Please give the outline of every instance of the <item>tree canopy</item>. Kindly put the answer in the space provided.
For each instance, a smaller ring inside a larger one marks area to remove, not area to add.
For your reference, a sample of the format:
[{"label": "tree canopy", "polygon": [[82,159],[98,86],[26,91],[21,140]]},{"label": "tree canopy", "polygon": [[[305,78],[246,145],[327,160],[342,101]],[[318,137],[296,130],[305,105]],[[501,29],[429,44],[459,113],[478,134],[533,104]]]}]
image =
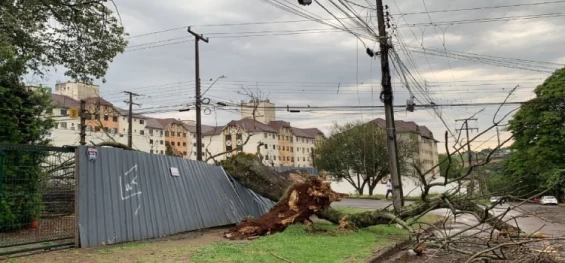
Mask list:
[{"label": "tree canopy", "polygon": [[439,154],[438,159],[440,166],[440,176],[450,178],[457,178],[462,170],[463,167],[461,163],[461,160],[455,156],[451,157],[451,163],[445,160],[449,157],[445,154]]},{"label": "tree canopy", "polygon": [[107,0],[78,0],[72,1],[50,0],[30,0],[26,1],[10,0],[2,0],[0,4],[0,38],[2,38],[16,50],[15,56],[25,62],[27,72],[42,76],[57,66],[65,67],[65,75],[81,82],[91,83],[95,78],[103,78],[108,68],[109,64],[117,54],[123,52],[127,44],[124,29],[118,19],[108,7],[114,3]]},{"label": "tree canopy", "polygon": [[[333,177],[339,180],[344,180],[351,184],[359,194],[363,194],[366,186],[369,191],[371,196],[375,188],[381,179],[385,178],[390,172],[389,167],[388,154],[386,142],[386,136],[381,128],[373,124],[369,124],[357,122],[354,122],[343,125],[335,125],[330,136],[317,150],[317,158],[316,163],[317,167],[326,171]],[[411,163],[411,154],[417,151],[414,150],[415,142],[404,137],[399,136],[398,144],[401,173],[407,173],[410,169]]]},{"label": "tree canopy", "polygon": [[[520,189],[522,193],[551,186],[560,181],[556,179],[556,175],[560,175],[565,167],[565,68],[556,71],[535,89],[536,97],[522,105],[509,123],[508,130],[512,132],[515,140],[511,148],[514,152],[510,156],[505,163],[505,171],[509,180],[522,183]],[[560,183],[555,189],[559,189],[564,184]]]}]

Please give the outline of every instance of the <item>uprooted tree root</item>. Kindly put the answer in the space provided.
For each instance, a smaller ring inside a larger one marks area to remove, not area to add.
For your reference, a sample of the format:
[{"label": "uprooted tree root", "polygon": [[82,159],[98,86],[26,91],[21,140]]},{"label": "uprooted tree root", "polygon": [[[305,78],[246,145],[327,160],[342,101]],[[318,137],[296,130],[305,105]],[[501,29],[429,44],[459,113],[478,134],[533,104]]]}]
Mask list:
[{"label": "uprooted tree root", "polygon": [[296,184],[290,188],[285,197],[272,208],[269,212],[258,218],[254,219],[247,218],[242,220],[239,225],[231,229],[223,235],[231,240],[250,238],[260,236],[268,235],[283,231],[290,225],[296,223],[311,223],[310,217],[315,214],[326,210],[332,202],[340,200],[347,195],[334,192],[331,188],[329,182],[324,181],[324,178],[311,176],[304,182]]}]

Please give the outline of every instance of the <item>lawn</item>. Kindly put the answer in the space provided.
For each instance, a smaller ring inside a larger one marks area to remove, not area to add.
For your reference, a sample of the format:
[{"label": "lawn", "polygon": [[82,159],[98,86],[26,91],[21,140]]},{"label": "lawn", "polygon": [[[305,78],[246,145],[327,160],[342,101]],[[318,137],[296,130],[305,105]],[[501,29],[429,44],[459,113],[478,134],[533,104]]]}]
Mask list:
[{"label": "lawn", "polygon": [[[160,239],[109,246],[91,249],[73,249],[57,251],[10,259],[4,261],[13,263],[34,262],[140,262],[278,262],[364,262],[372,255],[374,251],[385,246],[390,245],[407,238],[407,231],[392,225],[385,225],[375,226],[355,232],[347,233],[338,231],[336,226],[323,221],[316,221],[313,227],[314,231],[306,231],[303,225],[292,225],[284,232],[249,241],[230,241],[223,238],[222,234],[226,229],[217,229],[204,231],[202,235],[195,233],[191,233]],[[343,212],[350,213],[363,212],[367,210],[349,208],[337,208]],[[437,221],[437,217],[427,216],[421,221]]]}]

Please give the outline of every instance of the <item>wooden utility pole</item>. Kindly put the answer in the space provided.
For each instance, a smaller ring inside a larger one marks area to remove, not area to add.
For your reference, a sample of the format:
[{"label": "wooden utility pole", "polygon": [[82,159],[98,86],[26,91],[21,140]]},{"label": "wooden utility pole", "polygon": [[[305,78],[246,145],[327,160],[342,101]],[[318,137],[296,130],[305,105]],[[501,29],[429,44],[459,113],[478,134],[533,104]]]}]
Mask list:
[{"label": "wooden utility pole", "polygon": [[86,145],[86,119],[88,116],[86,106],[86,102],[85,100],[81,100],[80,103],[80,144],[82,145]]},{"label": "wooden utility pole", "polygon": [[133,96],[140,96],[140,95],[129,91],[125,91],[123,92],[129,95],[129,101],[123,101],[128,104],[129,104],[128,117],[128,147],[132,148],[132,142],[133,138],[132,133],[133,129],[132,124],[133,106],[134,104],[139,106],[141,104],[135,103],[133,101]]},{"label": "wooden utility pole", "polygon": [[[469,134],[469,130],[477,130],[478,132],[478,128],[469,128],[468,123],[471,119],[473,121],[477,121],[477,119],[476,118],[470,118],[466,119],[457,119],[456,122],[462,121],[464,122],[463,127],[464,125],[464,128],[458,129],[455,130],[465,130],[466,132],[467,144],[468,167],[471,167],[472,163],[472,156],[470,138]],[[474,176],[472,172],[470,174],[470,181],[469,186],[467,190],[469,196],[472,197],[474,193]]]},{"label": "wooden utility pole", "polygon": [[197,140],[196,144],[197,150],[196,152],[198,161],[202,161],[202,134],[201,111],[201,101],[202,103],[200,92],[200,78],[199,73],[200,75],[199,68],[199,41],[203,41],[207,43],[209,42],[208,38],[204,38],[203,35],[199,35],[191,30],[190,25],[187,30],[187,31],[195,37],[195,78],[196,88],[195,92],[196,124],[196,140]]},{"label": "wooden utility pole", "polygon": [[389,63],[388,59],[389,49],[391,46],[388,40],[383,7],[382,0],[376,0],[378,29],[380,47],[382,82],[383,89],[381,94],[385,107],[387,141],[387,145],[389,156],[389,164],[393,189],[393,205],[396,213],[399,213],[404,205],[402,186],[398,158],[396,131],[395,128],[393,106],[393,94],[392,89]]}]

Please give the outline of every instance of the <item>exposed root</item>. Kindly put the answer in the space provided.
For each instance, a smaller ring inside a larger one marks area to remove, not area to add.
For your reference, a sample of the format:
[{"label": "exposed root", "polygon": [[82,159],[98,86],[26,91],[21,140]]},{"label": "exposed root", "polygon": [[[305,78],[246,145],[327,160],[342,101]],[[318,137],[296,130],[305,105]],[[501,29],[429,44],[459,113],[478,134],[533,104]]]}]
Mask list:
[{"label": "exposed root", "polygon": [[299,223],[311,222],[309,218],[316,213],[326,210],[333,201],[340,200],[347,195],[334,192],[331,188],[329,182],[324,182],[325,178],[311,176],[305,182],[296,184],[288,191],[286,196],[272,208],[269,212],[262,216],[253,220],[243,219],[239,225],[226,232],[224,236],[229,239],[245,239],[254,236],[262,236],[284,231],[290,224]]}]

